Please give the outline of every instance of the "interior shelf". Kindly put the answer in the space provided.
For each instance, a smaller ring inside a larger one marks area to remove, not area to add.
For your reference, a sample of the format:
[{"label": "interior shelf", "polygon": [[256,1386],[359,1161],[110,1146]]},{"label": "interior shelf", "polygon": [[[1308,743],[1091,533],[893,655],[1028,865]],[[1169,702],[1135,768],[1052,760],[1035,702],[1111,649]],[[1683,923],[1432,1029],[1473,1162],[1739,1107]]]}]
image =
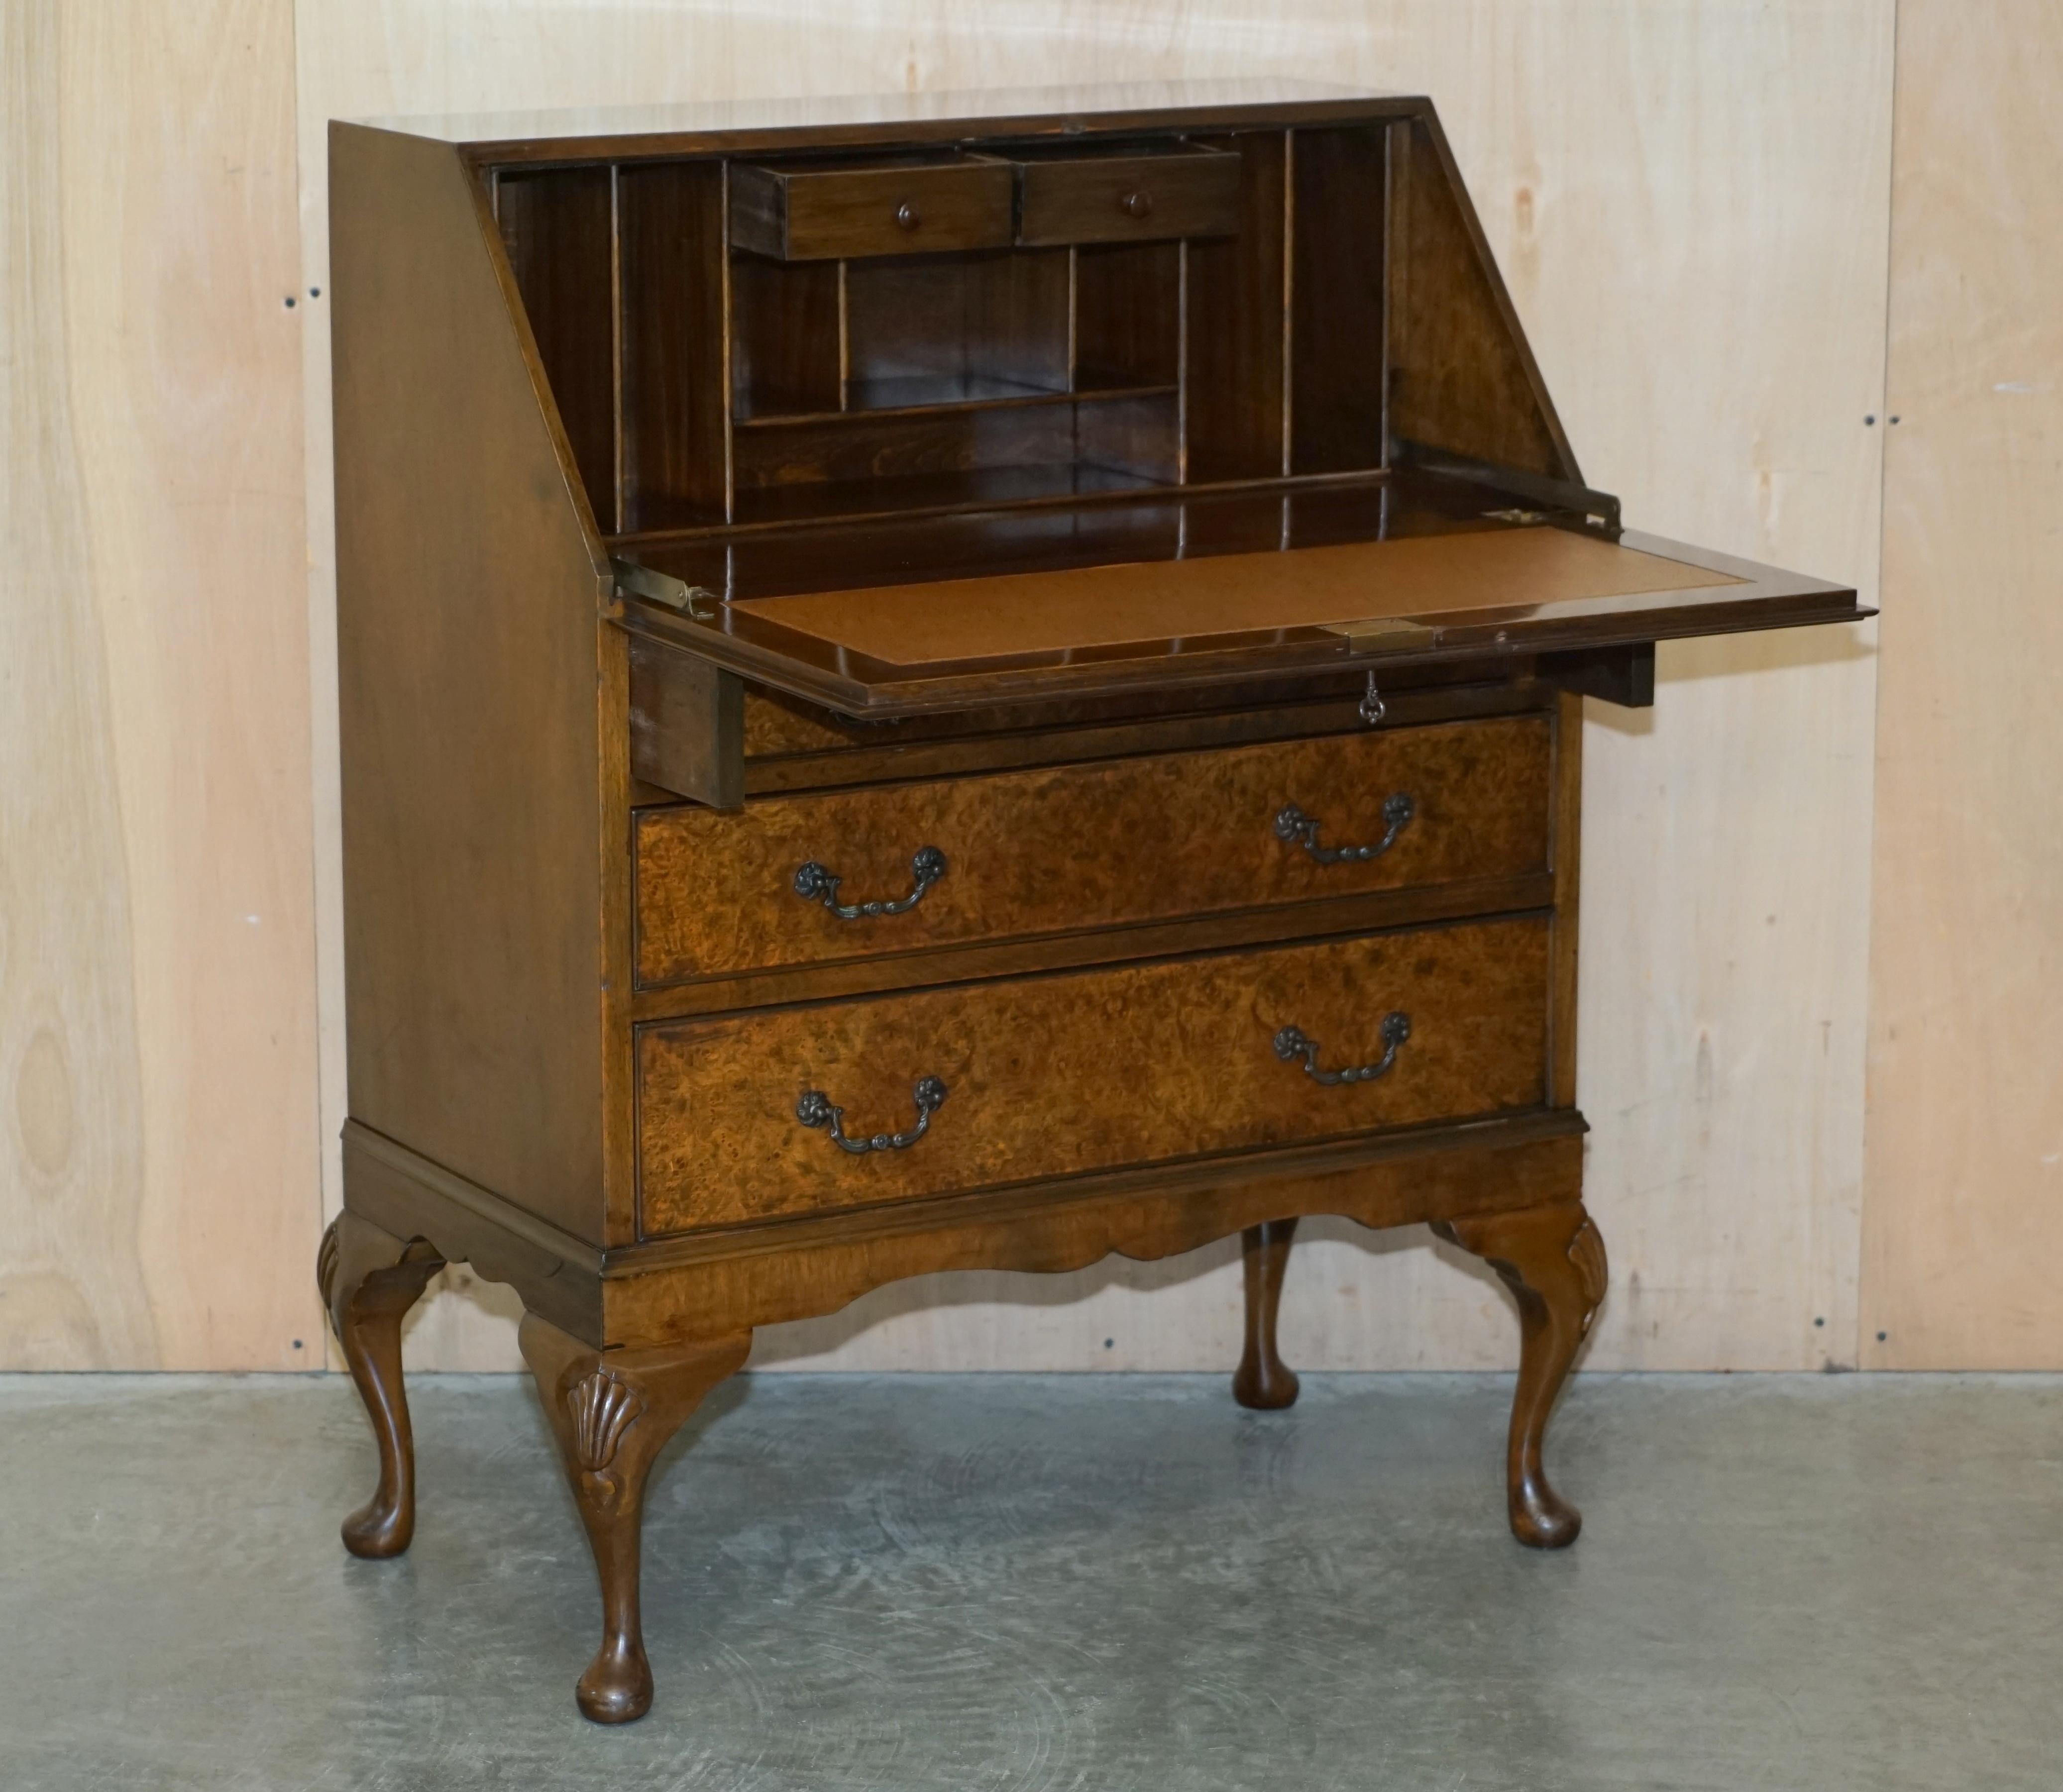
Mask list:
[{"label": "interior shelf", "polygon": [[1118,374],[1089,374],[1076,391],[980,375],[954,373],[891,377],[851,382],[844,410],[828,409],[775,396],[767,399],[744,398],[734,415],[741,428],[804,423],[828,423],[856,416],[909,415],[1171,396],[1178,389],[1174,382],[1140,383]]},{"label": "interior shelf", "polygon": [[864,479],[818,480],[738,488],[734,522],[742,527],[951,509],[967,506],[1006,505],[1075,496],[1152,491],[1160,483],[1151,477],[1088,463],[1063,463],[908,474],[892,480]]}]

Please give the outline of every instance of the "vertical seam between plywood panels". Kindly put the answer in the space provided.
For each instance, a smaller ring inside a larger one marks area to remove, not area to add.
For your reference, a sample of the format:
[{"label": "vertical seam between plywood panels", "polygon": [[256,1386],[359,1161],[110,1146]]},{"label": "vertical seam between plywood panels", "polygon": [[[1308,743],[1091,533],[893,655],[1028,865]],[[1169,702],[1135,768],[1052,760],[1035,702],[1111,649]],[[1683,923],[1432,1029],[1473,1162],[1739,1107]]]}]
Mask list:
[{"label": "vertical seam between plywood panels", "polygon": [[[316,835],[323,807],[316,782],[325,760],[314,738],[314,723],[321,709],[313,699],[316,630],[313,585],[316,561],[308,535],[312,508],[308,500],[311,413],[308,401],[308,352],[305,312],[301,334],[301,432],[304,458],[303,552],[308,568],[304,639],[308,650],[304,676],[310,685],[308,763],[309,832],[305,843],[310,876],[310,942],[313,978],[314,1163],[318,1238],[343,1208],[341,1158],[336,1191],[336,1215],[330,1213],[324,1093],[331,1059],[326,1049],[323,970],[324,951],[323,866]],[[302,162],[303,97],[299,58],[299,6],[289,7],[287,24],[293,84],[292,119],[296,274],[305,276],[308,270],[308,215],[300,200],[309,172]],[[304,1372],[320,1373],[346,1367],[318,1294],[312,1341],[320,1338],[320,1348],[306,1350]],[[333,303],[334,289],[326,266],[324,283]],[[340,742],[336,761],[340,783]],[[328,217],[325,165],[324,217]]]},{"label": "vertical seam between plywood panels", "polygon": [[[1871,1198],[1873,1163],[1872,1114],[1876,978],[1876,810],[1882,784],[1876,740],[1882,726],[1882,625],[1880,622],[1872,710],[1870,812],[1866,846],[1869,895],[1864,911],[1864,987],[1862,1023],[1862,1122],[1855,1236],[1856,1258],[1850,1361],[1861,1369],[1865,1335],[1868,1211]],[[1877,597],[1882,605],[1888,561],[1889,412],[1897,219],[1899,78],[1903,4],[1893,0],[1888,125],[1882,345],[1876,415],[1879,509],[1876,536]]]}]

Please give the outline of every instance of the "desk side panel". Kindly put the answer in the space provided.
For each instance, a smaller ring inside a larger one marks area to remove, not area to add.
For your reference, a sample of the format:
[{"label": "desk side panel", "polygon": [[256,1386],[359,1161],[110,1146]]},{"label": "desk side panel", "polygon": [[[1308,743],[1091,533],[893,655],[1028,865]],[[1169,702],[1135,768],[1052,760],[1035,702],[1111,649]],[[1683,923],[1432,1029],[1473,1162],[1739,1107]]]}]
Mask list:
[{"label": "desk side panel", "polygon": [[451,147],[379,131],[333,125],[331,164],[340,728],[350,1113],[368,1127],[581,1237],[601,1240],[603,1205],[603,958],[596,593],[604,573],[561,439],[528,364],[526,340],[505,297],[468,175]]},{"label": "desk side panel", "polygon": [[1390,131],[1390,432],[1393,437],[1565,480],[1580,482],[1581,473],[1442,131],[1430,110],[1421,119]]}]

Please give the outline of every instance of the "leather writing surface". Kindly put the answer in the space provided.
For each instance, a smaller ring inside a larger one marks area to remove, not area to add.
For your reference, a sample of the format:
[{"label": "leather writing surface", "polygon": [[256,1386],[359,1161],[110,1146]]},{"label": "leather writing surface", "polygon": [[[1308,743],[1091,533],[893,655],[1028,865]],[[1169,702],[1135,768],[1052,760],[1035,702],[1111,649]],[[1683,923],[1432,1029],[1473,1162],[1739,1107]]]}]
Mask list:
[{"label": "leather writing surface", "polygon": [[892,665],[968,661],[1172,639],[1339,625],[1377,618],[1429,619],[1498,608],[1531,610],[1558,603],[1743,584],[1709,569],[1554,528],[1534,527],[1129,565],[740,601],[730,607]]}]

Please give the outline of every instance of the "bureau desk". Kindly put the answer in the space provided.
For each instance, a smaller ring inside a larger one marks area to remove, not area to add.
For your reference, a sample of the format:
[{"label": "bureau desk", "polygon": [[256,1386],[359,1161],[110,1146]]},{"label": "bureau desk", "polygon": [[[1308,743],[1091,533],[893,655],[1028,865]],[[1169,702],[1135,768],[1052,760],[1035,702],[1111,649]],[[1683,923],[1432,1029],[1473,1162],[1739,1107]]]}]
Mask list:
[{"label": "bureau desk", "polygon": [[343,1213],[322,1242],[320,1285],[379,1443],[378,1488],[344,1528],[354,1554],[389,1557],[411,1541],[415,1481],[399,1343],[404,1314],[441,1264],[462,1260],[520,1292],[522,1339],[598,1565],[603,1641],[577,1693],[590,1718],[635,1718],[653,1696],[638,1621],[640,1507],[654,1455],[765,1325],[826,1313],[895,1278],[973,1266],[1053,1272],[1245,1236],[1248,1334],[1233,1392],[1257,1408],[1295,1399],[1273,1333],[1284,1268],[1300,1215],[1433,1227],[1493,1265],[1515,1296],[1522,1339],[1506,1476],[1510,1525],[1524,1544],[1566,1545],[1580,1522],[1542,1469],[1547,1415],[1607,1288],[1606,1248],[1584,1208],[1574,1084],[1581,700],[1647,704],[1658,639],[1857,619],[1852,590],[1624,530],[1616,500],[1585,485],[1427,101],[1225,84],[333,126],[331,176],[349,1103]]}]

